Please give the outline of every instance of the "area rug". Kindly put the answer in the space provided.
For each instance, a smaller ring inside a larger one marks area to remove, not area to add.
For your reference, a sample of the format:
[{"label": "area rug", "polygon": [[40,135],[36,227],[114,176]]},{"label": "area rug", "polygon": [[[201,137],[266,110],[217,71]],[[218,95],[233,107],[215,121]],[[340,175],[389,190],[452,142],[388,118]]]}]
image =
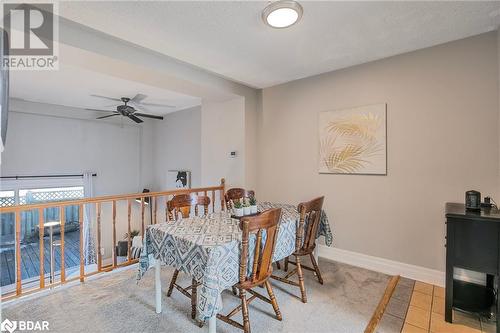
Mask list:
[{"label": "area rug", "polygon": [[[44,320],[49,322],[50,332],[206,332],[206,327],[198,328],[190,318],[191,308],[189,300],[174,289],[172,297],[166,297],[165,293],[174,269],[163,267],[161,276],[163,284],[163,311],[160,315],[155,314],[154,285],[154,273],[151,269],[137,285],[135,278],[135,269],[105,274],[100,278],[66,288],[57,289],[47,294],[28,299],[22,299],[2,305],[2,319],[35,321]],[[386,289],[390,276],[356,267],[320,259],[320,265],[325,285],[319,285],[312,272],[305,271],[305,278],[308,302],[304,304],[299,300],[300,291],[296,288],[273,280],[272,284],[283,316],[283,321],[276,321],[272,306],[257,299],[250,304],[250,324],[253,332],[323,332],[356,333],[363,332]],[[228,311],[238,304],[238,299],[228,291],[223,294],[224,312]],[[225,323],[217,321],[217,333],[239,332],[239,330]],[[179,274],[181,285],[189,285],[190,279],[184,274]],[[235,316],[237,321],[242,317]]]}]

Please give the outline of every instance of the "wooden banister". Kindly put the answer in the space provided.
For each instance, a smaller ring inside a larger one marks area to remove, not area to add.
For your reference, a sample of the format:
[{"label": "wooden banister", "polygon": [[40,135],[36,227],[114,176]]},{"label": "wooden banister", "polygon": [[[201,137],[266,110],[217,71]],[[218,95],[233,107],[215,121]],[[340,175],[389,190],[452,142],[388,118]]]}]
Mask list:
[{"label": "wooden banister", "polygon": [[[187,189],[178,189],[165,191],[112,195],[55,202],[38,203],[5,207],[0,207],[0,214],[14,214],[15,232],[15,289],[10,289],[0,297],[1,301],[27,294],[39,290],[77,280],[84,282],[85,278],[92,275],[137,263],[138,259],[131,258],[132,204],[136,200],[140,201],[140,215],[136,217],[138,223],[140,223],[141,235],[145,233],[147,225],[167,221],[168,217],[167,211],[164,221],[158,219],[158,211],[161,207],[162,199],[166,202],[176,195],[198,193],[202,193],[206,195],[211,195],[212,203],[212,212],[215,212],[217,195],[220,195],[221,210],[225,209],[224,195],[225,191],[225,182],[222,178],[220,185],[216,186]],[[32,288],[33,277],[25,278],[25,285],[23,289],[21,245],[21,233],[22,227],[21,213],[27,211],[37,211],[39,227],[39,281],[36,288]],[[44,224],[44,211],[48,208],[58,208],[60,219],[60,280],[45,284],[44,259]],[[76,276],[66,277],[65,257],[65,209],[70,206],[78,206],[79,246],[79,271]],[[96,210],[94,216],[88,218],[95,218],[96,232],[97,239],[96,244],[97,270],[92,272],[85,272],[85,246],[84,242],[86,235],[84,229],[84,215],[85,205],[89,205]],[[108,215],[102,213],[103,204],[111,204],[112,213],[110,221],[112,233],[108,242],[112,241],[111,263],[103,263],[103,255],[101,249],[103,245],[103,226],[109,225],[102,219]],[[116,251],[117,239],[116,231],[120,223],[127,223],[127,261],[118,264]],[[117,218],[118,202],[127,202],[127,221]],[[145,204],[149,204],[150,219],[145,219]],[[204,208],[205,213],[209,211],[209,203]],[[165,211],[169,208],[165,204]]]},{"label": "wooden banister", "polygon": [[211,190],[219,191],[224,190],[223,185],[218,186],[188,189],[169,190],[169,191],[139,193],[119,195],[113,195],[88,198],[64,201],[22,205],[18,205],[6,207],[0,207],[0,213],[14,212],[18,210],[25,211],[41,208],[45,208],[65,206],[69,206],[92,203],[117,201],[131,199],[139,199],[149,197],[155,197],[172,195],[187,194],[205,191],[213,191]]}]

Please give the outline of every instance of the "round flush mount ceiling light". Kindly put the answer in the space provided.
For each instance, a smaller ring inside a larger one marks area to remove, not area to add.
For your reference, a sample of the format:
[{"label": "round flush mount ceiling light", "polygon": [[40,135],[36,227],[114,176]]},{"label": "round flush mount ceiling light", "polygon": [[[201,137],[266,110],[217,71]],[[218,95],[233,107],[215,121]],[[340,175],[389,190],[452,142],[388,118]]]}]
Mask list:
[{"label": "round flush mount ceiling light", "polygon": [[270,3],[262,12],[262,18],[265,23],[270,26],[274,28],[286,28],[291,26],[297,23],[301,19],[303,12],[303,8],[298,2],[290,0],[281,0]]}]

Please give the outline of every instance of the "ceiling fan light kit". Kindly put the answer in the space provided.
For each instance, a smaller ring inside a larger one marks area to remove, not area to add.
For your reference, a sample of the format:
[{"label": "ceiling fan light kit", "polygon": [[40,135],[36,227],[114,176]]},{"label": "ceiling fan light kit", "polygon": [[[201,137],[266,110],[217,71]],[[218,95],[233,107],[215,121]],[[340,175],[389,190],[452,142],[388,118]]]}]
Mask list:
[{"label": "ceiling fan light kit", "polygon": [[[133,121],[137,123],[141,123],[144,121],[140,117],[163,120],[163,117],[155,115],[138,112],[136,111],[142,109],[147,111],[146,105],[160,107],[167,107],[174,108],[174,106],[168,105],[149,103],[144,103],[142,102],[147,96],[143,94],[138,94],[132,98],[124,97],[119,98],[115,98],[93,94],[91,96],[124,103],[116,106],[116,111],[107,110],[95,109],[88,108],[87,110],[103,112],[112,112],[112,114],[107,115],[95,118],[98,119],[103,119],[115,116],[122,116],[127,117]],[[137,108],[137,109],[132,106],[129,105],[129,103],[134,104]]]}]

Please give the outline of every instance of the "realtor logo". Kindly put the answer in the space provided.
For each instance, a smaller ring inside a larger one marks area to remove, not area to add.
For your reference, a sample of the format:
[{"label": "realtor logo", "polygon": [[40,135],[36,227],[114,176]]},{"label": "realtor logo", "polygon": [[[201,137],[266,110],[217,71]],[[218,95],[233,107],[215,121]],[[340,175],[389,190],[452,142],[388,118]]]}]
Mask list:
[{"label": "realtor logo", "polygon": [[5,319],[0,325],[0,329],[2,332],[5,331],[12,333],[16,330],[17,326],[17,322],[15,321],[10,321],[9,319]]},{"label": "realtor logo", "polygon": [[4,15],[4,23],[6,31],[10,37],[10,55],[53,55],[53,36],[54,32],[53,17],[53,4],[36,4],[36,8],[33,4],[21,4],[7,3],[3,5]]},{"label": "realtor logo", "polygon": [[29,70],[48,70],[57,69],[58,65],[57,60],[56,43],[54,43],[58,30],[57,17],[54,13],[56,3],[14,3],[10,2],[2,4],[3,14],[3,18],[2,25],[8,37],[8,46],[5,51],[9,52],[3,56],[2,66],[10,69]]}]

